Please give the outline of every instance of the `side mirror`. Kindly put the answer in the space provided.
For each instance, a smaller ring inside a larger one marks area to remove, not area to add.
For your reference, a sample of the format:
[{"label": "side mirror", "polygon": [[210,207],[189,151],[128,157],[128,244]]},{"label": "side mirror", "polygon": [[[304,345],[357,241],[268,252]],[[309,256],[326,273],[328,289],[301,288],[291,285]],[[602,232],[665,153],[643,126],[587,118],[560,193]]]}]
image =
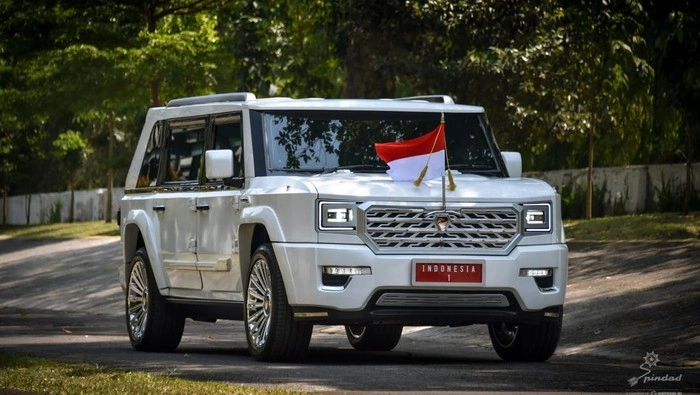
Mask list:
[{"label": "side mirror", "polygon": [[501,152],[509,177],[514,178],[518,178],[522,177],[522,160],[521,156],[519,152],[509,152]]},{"label": "side mirror", "polygon": [[205,152],[205,157],[206,179],[224,179],[232,177],[234,173],[234,156],[232,150],[209,150]]}]

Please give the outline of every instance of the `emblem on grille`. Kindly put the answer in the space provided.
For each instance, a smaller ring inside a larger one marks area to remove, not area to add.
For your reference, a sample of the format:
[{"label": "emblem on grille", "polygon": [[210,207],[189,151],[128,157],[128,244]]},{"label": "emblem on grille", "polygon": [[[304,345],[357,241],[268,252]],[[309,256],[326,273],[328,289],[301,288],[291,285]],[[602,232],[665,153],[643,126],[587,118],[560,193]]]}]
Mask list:
[{"label": "emblem on grille", "polygon": [[441,232],[445,232],[449,226],[450,224],[450,219],[448,215],[446,214],[437,214],[435,217],[435,223],[438,228]]}]

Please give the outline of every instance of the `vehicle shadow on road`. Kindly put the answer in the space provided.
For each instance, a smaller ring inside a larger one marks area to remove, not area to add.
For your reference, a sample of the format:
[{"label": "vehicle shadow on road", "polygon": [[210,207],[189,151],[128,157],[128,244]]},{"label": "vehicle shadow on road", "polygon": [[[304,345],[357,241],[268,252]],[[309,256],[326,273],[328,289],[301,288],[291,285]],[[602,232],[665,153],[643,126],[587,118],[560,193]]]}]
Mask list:
[{"label": "vehicle shadow on road", "polygon": [[39,241],[19,239],[15,240],[21,247],[13,247],[15,252],[0,254],[0,276],[3,280],[3,285],[0,289],[0,306],[60,311],[84,312],[99,314],[121,314],[123,310],[123,295],[119,285],[117,268],[121,260],[120,242],[114,238],[96,238],[58,241]]},{"label": "vehicle shadow on road", "polygon": [[691,363],[700,359],[700,351],[696,341],[700,333],[700,291],[696,285],[700,276],[700,262],[696,261],[700,253],[700,242],[665,242],[661,243],[606,243],[575,244],[570,256],[569,283],[566,300],[564,325],[559,352],[564,355],[589,354],[612,357],[619,360],[640,361],[647,352],[654,351],[662,356],[662,362],[672,364]]}]

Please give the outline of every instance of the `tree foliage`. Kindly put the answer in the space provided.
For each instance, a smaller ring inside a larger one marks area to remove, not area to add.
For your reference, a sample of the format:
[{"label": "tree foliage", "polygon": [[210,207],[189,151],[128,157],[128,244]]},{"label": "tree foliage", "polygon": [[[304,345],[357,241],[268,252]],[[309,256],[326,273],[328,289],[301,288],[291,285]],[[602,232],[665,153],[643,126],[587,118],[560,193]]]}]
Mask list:
[{"label": "tree foliage", "polygon": [[660,2],[648,0],[606,1],[426,0],[339,0],[330,2],[321,0],[89,0],[0,0],[0,188],[13,194],[64,189],[50,164],[64,161],[53,144],[69,131],[77,131],[92,151],[85,151],[83,175],[74,187],[102,187],[111,168],[118,183],[123,179],[147,108],[183,96],[232,91],[251,91],[260,97],[275,95],[299,97],[390,97],[440,93],[453,96],[458,102],[485,106],[502,148],[523,152],[526,171],[578,167],[620,165],[691,161],[700,143],[700,57],[698,50],[700,11],[691,0]]}]

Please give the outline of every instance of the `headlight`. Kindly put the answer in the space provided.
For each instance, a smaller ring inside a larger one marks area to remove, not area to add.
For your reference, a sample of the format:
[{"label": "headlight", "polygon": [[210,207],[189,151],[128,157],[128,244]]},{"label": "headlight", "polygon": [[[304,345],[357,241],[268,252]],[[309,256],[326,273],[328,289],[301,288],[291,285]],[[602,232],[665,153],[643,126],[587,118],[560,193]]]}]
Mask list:
[{"label": "headlight", "polygon": [[551,231],[551,204],[527,204],[529,205],[524,205],[523,216],[525,232],[547,232]]},{"label": "headlight", "polygon": [[319,230],[356,230],[356,206],[354,203],[338,202],[319,202]]}]

